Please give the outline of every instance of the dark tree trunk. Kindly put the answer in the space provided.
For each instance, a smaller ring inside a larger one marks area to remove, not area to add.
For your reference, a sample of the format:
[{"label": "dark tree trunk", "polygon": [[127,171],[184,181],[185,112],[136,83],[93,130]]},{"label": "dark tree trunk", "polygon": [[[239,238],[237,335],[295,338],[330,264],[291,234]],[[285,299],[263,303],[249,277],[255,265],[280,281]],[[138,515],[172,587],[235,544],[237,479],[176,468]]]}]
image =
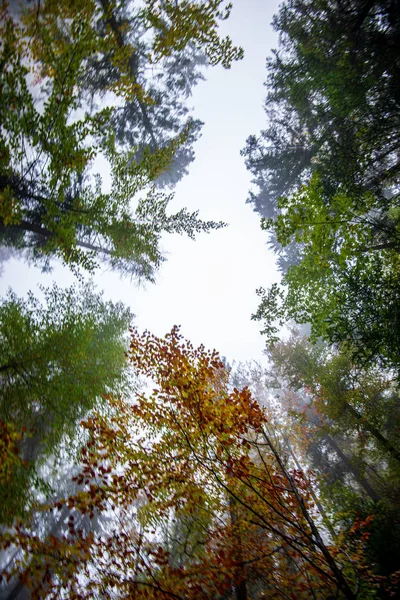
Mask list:
[{"label": "dark tree trunk", "polygon": [[285,477],[298,503],[300,509],[311,530],[315,546],[320,550],[326,561],[336,582],[338,589],[340,589],[347,600],[355,600],[356,596],[352,591],[347,580],[343,574],[341,569],[336,562],[334,558],[325,544],[313,519],[309,513],[299,492],[297,487],[270,438],[264,431],[263,433],[264,438],[272,452],[282,473]]},{"label": "dark tree trunk", "polygon": [[241,538],[237,531],[235,531],[235,526],[237,522],[237,510],[235,498],[230,497],[229,504],[231,523],[233,530],[233,558],[237,564],[235,571],[235,577],[233,582],[233,586],[235,591],[235,596],[236,600],[247,600],[246,570],[245,569]]}]

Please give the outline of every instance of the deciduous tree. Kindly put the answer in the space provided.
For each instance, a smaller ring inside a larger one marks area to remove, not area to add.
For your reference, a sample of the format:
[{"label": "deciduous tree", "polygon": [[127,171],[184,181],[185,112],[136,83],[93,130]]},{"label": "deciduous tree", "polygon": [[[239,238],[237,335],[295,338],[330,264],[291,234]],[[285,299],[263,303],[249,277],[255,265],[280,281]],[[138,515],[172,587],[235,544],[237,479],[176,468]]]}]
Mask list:
[{"label": "deciduous tree", "polygon": [[400,542],[398,514],[399,480],[399,409],[398,386],[392,379],[392,373],[376,368],[361,369],[353,362],[351,353],[330,348],[323,344],[311,344],[309,339],[293,331],[287,340],[279,342],[267,352],[271,372],[275,377],[274,386],[279,394],[280,411],[286,413],[293,446],[312,467],[318,478],[318,491],[319,499],[338,529],[345,527],[351,528],[356,514],[372,517],[366,548],[370,563],[375,565],[376,573],[387,576],[399,569],[398,550]]},{"label": "deciduous tree", "polygon": [[[79,421],[101,400],[101,396],[113,390],[117,393],[122,388],[130,385],[125,355],[127,342],[124,336],[131,319],[130,312],[120,304],[107,302],[88,285],[63,290],[55,286],[45,291],[44,305],[30,293],[26,302],[11,292],[0,304],[0,375],[1,379],[0,402],[0,415],[3,435],[2,459],[7,467],[4,475],[8,484],[1,487],[0,522],[10,522],[16,514],[23,512],[29,499],[30,487],[37,477],[37,466],[45,457],[56,453],[61,440],[66,434],[72,441]],[[10,463],[11,449],[15,448],[15,458]]]},{"label": "deciduous tree", "polygon": [[397,368],[400,362],[399,352],[399,320],[400,310],[398,297],[400,233],[398,211],[394,197],[387,200],[385,220],[377,210],[373,195],[367,194],[357,200],[339,192],[329,198],[324,194],[319,175],[314,174],[309,184],[287,198],[282,198],[277,202],[281,212],[275,219],[262,220],[263,229],[272,229],[278,242],[284,247],[292,245],[297,247],[297,263],[289,267],[283,277],[281,287],[275,285],[267,292],[260,290],[261,304],[253,318],[265,319],[268,341],[273,341],[278,328],[273,321],[280,325],[291,319],[298,323],[310,323],[313,340],[321,337],[328,342],[351,343],[360,362],[369,360]]},{"label": "deciduous tree", "polygon": [[[303,472],[286,466],[269,435],[265,414],[247,389],[228,391],[227,373],[217,353],[194,348],[182,339],[176,328],[163,339],[133,331],[129,354],[133,366],[155,386],[153,393],[139,393],[132,402],[110,397],[109,402],[114,414],[106,416],[94,413],[84,424],[90,438],[82,453],[83,469],[76,479],[82,491],[56,503],[61,510],[65,504],[90,517],[113,510],[116,526],[109,535],[83,534],[71,522],[69,535],[63,540],[43,539],[18,525],[6,538],[5,545],[20,544],[28,556],[24,566],[25,579],[39,596],[44,585],[51,599],[63,590],[71,597],[90,598],[97,594],[141,598],[172,598],[263,597],[329,598],[335,589],[339,597],[355,598],[353,587],[361,574],[362,552],[360,547],[348,545],[346,555],[341,547],[326,543],[317,528],[309,489],[310,481]],[[182,538],[172,524],[177,519],[176,527],[184,531],[184,523],[190,523],[190,533]],[[33,553],[40,566],[39,570],[29,562]],[[180,545],[178,554],[170,552],[172,543]]]}]

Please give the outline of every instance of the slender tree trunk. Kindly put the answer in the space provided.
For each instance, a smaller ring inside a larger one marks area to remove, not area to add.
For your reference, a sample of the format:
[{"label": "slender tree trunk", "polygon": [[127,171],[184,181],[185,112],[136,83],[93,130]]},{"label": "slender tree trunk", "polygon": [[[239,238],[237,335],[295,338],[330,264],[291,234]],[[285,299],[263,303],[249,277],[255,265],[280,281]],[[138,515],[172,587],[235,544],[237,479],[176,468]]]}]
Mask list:
[{"label": "slender tree trunk", "polygon": [[[123,35],[122,35],[120,26],[114,14],[109,0],[101,0],[101,2],[107,23],[113,31],[118,47],[122,49],[126,48],[126,46]],[[144,127],[149,135],[154,146],[157,147],[157,142],[151,122],[149,118],[146,106],[138,97],[136,101],[142,114]],[[138,58],[136,53],[132,52],[129,58],[129,69],[131,77],[135,81],[137,76],[138,68]]]},{"label": "slender tree trunk", "polygon": [[42,236],[46,238],[52,237],[55,234],[43,227],[39,224],[32,223],[23,219],[20,223],[11,225],[11,228],[18,229],[24,231],[28,231]]},{"label": "slender tree trunk", "polygon": [[385,249],[396,249],[400,251],[400,242],[385,242],[387,243],[383,243],[368,247],[363,248],[360,252],[365,253],[371,251],[373,251]]},{"label": "slender tree trunk", "polygon": [[15,369],[17,365],[15,362],[11,362],[0,366],[0,372],[4,372],[8,371],[12,369]]},{"label": "slender tree trunk", "polygon": [[231,524],[233,528],[233,558],[238,563],[235,569],[234,586],[236,600],[247,600],[247,595],[246,574],[245,567],[243,563],[244,559],[243,555],[241,538],[239,533],[235,529],[237,521],[237,509],[235,499],[230,496],[229,501]]},{"label": "slender tree trunk", "polygon": [[324,435],[323,440],[324,438],[341,460],[345,466],[348,472],[352,473],[356,481],[365,491],[370,498],[375,502],[381,501],[381,496],[375,491],[368,481],[362,474],[361,470],[355,465],[352,462],[346,454],[342,450],[335,440],[330,436]]},{"label": "slender tree trunk", "polygon": [[355,600],[356,596],[352,591],[347,581],[338,565],[326,546],[315,524],[313,519],[308,511],[300,494],[290,474],[287,470],[280,456],[268,435],[263,430],[263,435],[277,462],[282,473],[286,479],[298,503],[300,509],[311,530],[315,545],[320,551],[324,557],[329,568],[337,583],[338,589],[340,589],[347,600]]},{"label": "slender tree trunk", "polygon": [[[54,236],[54,233],[45,228],[40,225],[26,221],[22,221],[18,224],[11,225],[15,228],[19,229],[23,231],[28,231],[39,235],[45,238],[49,238]],[[77,246],[83,248],[93,251],[101,253],[110,255],[111,251],[96,245],[86,242],[77,240],[76,243]]]},{"label": "slender tree trunk", "polygon": [[377,441],[380,446],[393,458],[400,462],[400,452],[390,443],[388,439],[384,437],[378,429],[371,424],[368,420],[364,419],[362,415],[353,407],[350,404],[346,403],[344,408],[353,416],[354,416],[364,430],[369,432]]},{"label": "slender tree trunk", "polygon": [[[336,533],[323,507],[314,491],[311,483],[309,488],[313,499],[321,515],[324,525],[326,526],[332,537],[334,540],[336,537]],[[298,470],[303,471],[301,466],[296,457],[288,440],[285,440],[290,454]]]},{"label": "slender tree trunk", "polygon": [[389,168],[383,171],[370,182],[367,189],[372,190],[378,185],[386,181],[386,180],[390,180],[400,172],[400,162],[398,162]]},{"label": "slender tree trunk", "polygon": [[[343,451],[334,438],[325,433],[321,438],[323,440],[333,449],[345,466],[346,470],[353,475],[356,481],[364,490],[371,499],[375,502],[381,501],[381,496],[375,491],[368,481],[363,475],[361,471]],[[313,412],[308,418],[312,424],[321,427],[320,418]],[[306,436],[308,440],[311,441],[310,436]]]}]

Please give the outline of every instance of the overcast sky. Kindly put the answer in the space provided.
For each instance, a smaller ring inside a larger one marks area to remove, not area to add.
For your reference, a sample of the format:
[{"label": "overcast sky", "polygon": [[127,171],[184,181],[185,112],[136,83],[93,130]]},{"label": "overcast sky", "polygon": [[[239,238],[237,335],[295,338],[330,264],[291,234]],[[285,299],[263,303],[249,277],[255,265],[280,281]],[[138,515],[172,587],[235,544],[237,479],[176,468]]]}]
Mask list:
[{"label": "overcast sky", "polygon": [[[195,345],[202,343],[208,348],[215,348],[230,361],[260,359],[264,343],[259,333],[260,325],[251,321],[250,316],[257,308],[256,287],[269,285],[278,279],[273,257],[267,250],[265,233],[260,230],[260,217],[245,203],[250,185],[250,177],[240,153],[249,134],[258,133],[265,124],[265,115],[262,108],[264,96],[265,59],[278,42],[270,24],[279,3],[275,0],[233,0],[234,4],[230,19],[222,24],[221,33],[229,34],[236,45],[241,45],[245,51],[245,58],[228,70],[219,67],[207,68],[205,81],[199,84],[189,102],[194,108],[193,116],[205,122],[202,136],[195,146],[196,158],[190,167],[190,174],[178,184],[170,209],[174,212],[185,206],[192,210],[199,209],[201,219],[229,222],[227,229],[199,235],[195,242],[183,237],[167,235],[163,241],[163,248],[167,260],[161,268],[156,283],[142,286],[107,271],[99,272],[93,277],[98,289],[103,289],[107,298],[124,301],[136,315],[136,325],[141,329],[147,328],[157,335],[164,335],[175,324],[181,325],[183,334]],[[30,289],[36,294],[38,284],[50,285],[55,279],[59,285],[70,285],[75,279],[68,269],[56,265],[51,274],[43,274],[39,269],[13,259],[5,263],[0,285],[2,296],[10,285],[18,295],[23,295]]]}]

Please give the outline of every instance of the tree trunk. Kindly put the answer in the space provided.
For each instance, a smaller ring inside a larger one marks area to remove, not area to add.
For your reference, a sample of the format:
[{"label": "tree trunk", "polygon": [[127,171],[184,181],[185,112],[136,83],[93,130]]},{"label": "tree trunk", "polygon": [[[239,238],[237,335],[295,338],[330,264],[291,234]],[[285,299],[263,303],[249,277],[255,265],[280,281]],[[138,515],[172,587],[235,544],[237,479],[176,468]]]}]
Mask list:
[{"label": "tree trunk", "polygon": [[[326,433],[324,433],[321,437],[334,451],[338,456],[345,466],[346,470],[353,475],[356,481],[364,490],[371,499],[375,502],[381,501],[381,496],[375,491],[368,481],[362,474],[361,470],[357,466],[353,464],[351,460],[343,451],[338,444],[335,439]],[[309,422],[321,428],[321,423],[319,418],[316,413],[312,412],[308,416]],[[311,436],[306,436],[309,441]]]},{"label": "tree trunk", "polygon": [[[332,537],[334,540],[336,537],[336,533],[323,507],[314,491],[312,486],[310,483],[310,488],[311,495],[321,515],[324,525],[326,526]],[[286,440],[287,447],[296,467],[300,471],[304,471],[297,459],[291,447],[290,442]]]},{"label": "tree trunk", "polygon": [[367,494],[374,502],[378,502],[381,500],[381,496],[375,491],[367,480],[362,474],[361,470],[355,465],[352,462],[348,457],[342,450],[335,440],[330,435],[324,435],[323,439],[327,442],[336,453],[344,464],[348,472],[352,473],[357,483],[364,489]]},{"label": "tree trunk", "polygon": [[360,413],[353,407],[350,404],[346,403],[345,408],[351,415],[355,417],[360,424],[361,428],[370,433],[377,441],[380,446],[393,458],[400,462],[400,452],[390,443],[388,439],[384,437],[378,429],[371,424],[368,420],[364,419],[361,413]]},{"label": "tree trunk", "polygon": [[243,562],[244,558],[243,556],[241,538],[237,531],[235,531],[235,527],[237,520],[237,513],[236,502],[234,498],[230,497],[229,500],[229,506],[231,522],[233,529],[233,558],[237,564],[233,584],[235,591],[235,596],[236,600],[247,600],[247,595],[246,574],[245,567]]},{"label": "tree trunk", "polygon": [[346,579],[338,565],[325,544],[314,521],[306,507],[296,485],[293,480],[290,474],[287,470],[280,456],[268,435],[263,430],[263,435],[277,462],[282,473],[285,477],[298,503],[300,509],[311,530],[315,545],[321,552],[336,582],[338,589],[340,589],[347,600],[355,600],[356,596],[352,591]]},{"label": "tree trunk", "polygon": [[[40,225],[33,223],[24,220],[17,224],[12,225],[11,227],[24,231],[35,233],[44,237],[45,238],[49,238],[54,236],[54,233],[45,228]],[[111,251],[105,248],[86,242],[77,240],[76,243],[77,246],[83,248],[96,252],[105,254],[110,255]]]},{"label": "tree trunk", "polygon": [[[122,49],[126,49],[126,45],[118,23],[112,10],[112,6],[108,0],[101,0],[101,4],[104,12],[106,21],[114,33],[118,47]],[[151,122],[149,118],[146,106],[139,98],[136,98],[136,102],[142,114],[144,127],[149,135],[154,146],[158,146],[157,142]],[[136,52],[132,52],[129,58],[129,70],[133,81],[136,81],[138,66],[138,60]]]}]

